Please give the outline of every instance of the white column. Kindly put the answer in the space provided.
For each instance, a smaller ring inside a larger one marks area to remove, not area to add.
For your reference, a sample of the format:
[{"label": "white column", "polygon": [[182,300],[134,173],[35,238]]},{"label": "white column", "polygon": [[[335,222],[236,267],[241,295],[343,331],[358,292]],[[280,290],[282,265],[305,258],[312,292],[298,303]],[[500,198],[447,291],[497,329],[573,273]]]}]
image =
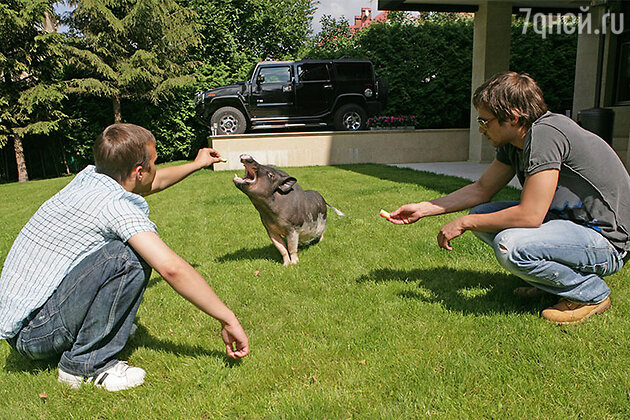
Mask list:
[{"label": "white column", "polygon": [[599,98],[596,101],[596,89],[600,42],[601,38],[601,8],[591,8],[589,12],[592,24],[591,34],[586,31],[578,35],[575,78],[574,83],[574,92],[572,116],[576,121],[579,112],[600,105]]},{"label": "white column", "polygon": [[[494,74],[509,70],[510,45],[512,13],[512,2],[483,1],[479,6],[479,10],[475,13],[474,24],[473,58],[472,71],[472,86],[471,97],[477,87]],[[478,131],[476,119],[478,114],[473,106],[470,119],[469,162],[490,162],[494,156],[494,148]]]}]

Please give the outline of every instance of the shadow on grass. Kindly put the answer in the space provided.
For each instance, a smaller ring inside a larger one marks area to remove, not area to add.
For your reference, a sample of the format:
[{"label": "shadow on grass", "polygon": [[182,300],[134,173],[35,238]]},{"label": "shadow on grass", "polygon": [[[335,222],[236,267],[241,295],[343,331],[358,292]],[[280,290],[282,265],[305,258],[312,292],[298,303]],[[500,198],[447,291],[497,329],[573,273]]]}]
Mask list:
[{"label": "shadow on grass", "polygon": [[[409,168],[402,168],[390,166],[382,164],[355,164],[351,165],[337,165],[334,167],[344,170],[385,180],[401,183],[406,183],[421,186],[429,190],[435,191],[441,195],[445,195],[472,183],[473,181],[459,177],[416,170]],[[520,190],[507,186],[500,191],[494,198],[494,200],[518,200],[520,196]]]},{"label": "shadow on grass", "polygon": [[178,343],[168,340],[164,340],[150,335],[145,327],[139,324],[137,330],[132,339],[130,339],[123,351],[118,355],[120,359],[125,360],[139,347],[143,347],[152,350],[162,352],[168,352],[178,356],[194,357],[205,356],[223,360],[225,366],[232,366],[239,365],[240,361],[229,358],[224,352],[213,350],[209,350],[200,346],[193,346],[183,343]]},{"label": "shadow on grass", "polygon": [[[228,357],[225,353],[214,350],[209,350],[199,346],[193,346],[161,339],[151,336],[143,325],[138,325],[137,331],[117,357],[121,360],[128,360],[131,355],[138,347],[142,347],[161,352],[168,352],[180,357],[182,356],[191,357],[207,356],[222,360],[225,367],[232,367],[240,365],[240,360],[235,360]],[[11,348],[6,360],[4,368],[5,372],[27,372],[35,374],[40,372],[57,368],[59,358],[52,358],[44,360],[32,360],[25,357],[18,353],[15,349]]]},{"label": "shadow on grass", "polygon": [[11,348],[6,360],[4,368],[5,372],[28,372],[34,374],[44,371],[52,370],[57,368],[58,359],[53,358],[44,360],[31,360],[19,354],[15,349]]},{"label": "shadow on grass", "polygon": [[[257,259],[282,262],[282,257],[279,252],[273,244],[268,245],[268,246],[256,248],[242,248],[236,251],[215,258],[215,262],[223,262],[245,260],[259,260]],[[318,240],[311,243],[299,246],[298,252],[309,248],[316,245],[320,242]]]},{"label": "shadow on grass", "polygon": [[465,315],[484,315],[500,313],[537,313],[554,303],[555,299],[551,295],[533,299],[520,298],[513,295],[513,288],[525,285],[523,281],[514,276],[501,273],[492,273],[467,270],[459,270],[443,267],[438,268],[406,270],[384,269],[375,270],[357,279],[357,283],[372,282],[378,283],[391,282],[418,283],[418,291],[410,290],[399,292],[398,296],[404,299],[416,299],[431,303],[440,302],[449,310],[459,312]]},{"label": "shadow on grass", "polygon": [[163,281],[163,279],[158,273],[157,276],[155,272],[154,272],[149,280],[148,284],[147,285],[147,289],[151,288]]},{"label": "shadow on grass", "polygon": [[222,262],[246,260],[254,260],[258,259],[282,262],[282,259],[277,249],[271,244],[267,246],[256,248],[242,248],[236,251],[215,258],[215,262]]},{"label": "shadow on grass", "polygon": [[430,190],[436,191],[442,194],[448,194],[471,183],[473,181],[457,177],[437,174],[405,168],[401,168],[380,164],[355,164],[351,165],[336,165],[335,167],[345,170],[386,180],[402,183],[408,183],[416,185],[420,185]]}]

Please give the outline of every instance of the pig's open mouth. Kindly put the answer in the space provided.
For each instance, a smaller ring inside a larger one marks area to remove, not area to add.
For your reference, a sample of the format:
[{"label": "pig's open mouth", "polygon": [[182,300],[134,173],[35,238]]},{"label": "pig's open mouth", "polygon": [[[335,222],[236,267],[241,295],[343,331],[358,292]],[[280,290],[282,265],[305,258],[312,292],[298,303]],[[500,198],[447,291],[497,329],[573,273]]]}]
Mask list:
[{"label": "pig's open mouth", "polygon": [[247,162],[243,162],[243,163],[245,167],[245,174],[242,178],[235,174],[234,181],[234,182],[239,183],[253,183],[256,179],[256,173],[253,167],[248,164]]}]

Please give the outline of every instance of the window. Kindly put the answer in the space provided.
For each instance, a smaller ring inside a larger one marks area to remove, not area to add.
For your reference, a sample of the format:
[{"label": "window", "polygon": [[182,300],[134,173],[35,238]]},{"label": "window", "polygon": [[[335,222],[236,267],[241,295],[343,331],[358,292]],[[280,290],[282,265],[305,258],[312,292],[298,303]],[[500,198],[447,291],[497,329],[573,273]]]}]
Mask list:
[{"label": "window", "polygon": [[291,81],[291,74],[290,67],[266,67],[261,69],[259,73],[264,79],[263,83],[287,83]]},{"label": "window", "polygon": [[628,34],[624,34],[619,40],[617,75],[617,85],[615,103],[625,105],[630,104],[630,37]]},{"label": "window", "polygon": [[[630,105],[630,29],[630,5],[626,2],[620,2],[622,11],[621,16],[623,16],[622,28],[626,28],[624,32],[616,36],[616,41],[617,45],[616,52],[616,60],[614,84],[614,105]],[[618,20],[618,16],[612,19]]]},{"label": "window", "polygon": [[299,80],[303,82],[322,81],[329,81],[330,79],[327,63],[304,63],[298,67]]},{"label": "window", "polygon": [[339,82],[349,81],[364,80],[371,80],[372,74],[372,69],[370,63],[362,63],[358,62],[356,63],[341,63],[337,64],[336,69],[337,74]]}]

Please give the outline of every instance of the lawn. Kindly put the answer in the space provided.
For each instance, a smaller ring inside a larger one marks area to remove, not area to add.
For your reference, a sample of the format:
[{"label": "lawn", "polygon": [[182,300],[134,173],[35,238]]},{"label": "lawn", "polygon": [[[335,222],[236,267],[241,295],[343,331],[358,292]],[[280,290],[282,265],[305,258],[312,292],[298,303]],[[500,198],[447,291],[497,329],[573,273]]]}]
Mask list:
[{"label": "lawn", "polygon": [[[613,309],[578,326],[558,327],[539,318],[539,311],[556,302],[548,297],[527,300],[513,296],[512,290],[522,283],[498,266],[489,248],[468,233],[453,241],[454,251],[439,249],[435,238],[440,227],[455,216],[449,215],[427,219],[410,226],[394,226],[378,216],[380,209],[392,210],[404,203],[434,198],[467,184],[461,179],[378,165],[287,168],[305,189],[318,189],[327,201],[347,214],[342,218],[329,211],[327,232],[322,243],[301,250],[299,265],[283,268],[279,253],[271,244],[255,210],[245,195],[233,186],[231,173],[202,170],[170,189],[147,199],[163,240],[198,269],[239,318],[250,337],[251,355],[237,363],[225,357],[218,324],[179,296],[154,272],[137,318],[138,331],[121,356],[148,371],[145,385],[129,391],[111,393],[90,387],[75,392],[57,383],[56,362],[30,362],[0,341],[0,419],[126,419],[291,418],[295,419],[512,418],[570,418],[627,419],[630,415],[630,273],[627,269],[607,279],[612,291]],[[0,186],[0,261],[4,260],[16,234],[41,203],[69,182],[69,177]],[[516,199],[519,192],[508,188],[496,199]]]}]

